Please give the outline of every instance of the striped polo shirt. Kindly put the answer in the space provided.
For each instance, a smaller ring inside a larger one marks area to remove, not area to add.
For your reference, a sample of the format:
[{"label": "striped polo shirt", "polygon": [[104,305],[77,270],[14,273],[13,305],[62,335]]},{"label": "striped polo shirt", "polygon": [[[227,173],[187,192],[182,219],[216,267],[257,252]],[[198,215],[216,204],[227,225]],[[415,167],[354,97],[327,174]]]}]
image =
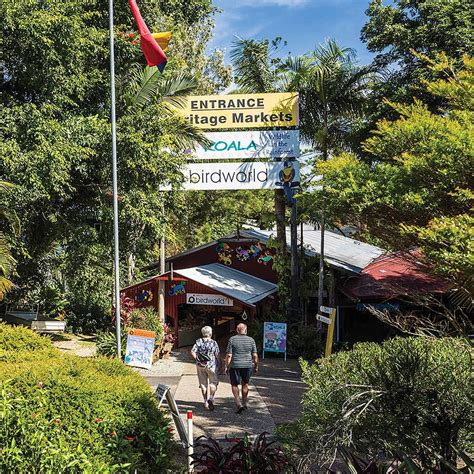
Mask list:
[{"label": "striped polo shirt", "polygon": [[253,338],[246,335],[235,335],[230,338],[227,347],[227,353],[232,355],[232,358],[230,366],[232,368],[252,368],[253,365],[252,360],[252,354],[257,352],[256,344]]}]

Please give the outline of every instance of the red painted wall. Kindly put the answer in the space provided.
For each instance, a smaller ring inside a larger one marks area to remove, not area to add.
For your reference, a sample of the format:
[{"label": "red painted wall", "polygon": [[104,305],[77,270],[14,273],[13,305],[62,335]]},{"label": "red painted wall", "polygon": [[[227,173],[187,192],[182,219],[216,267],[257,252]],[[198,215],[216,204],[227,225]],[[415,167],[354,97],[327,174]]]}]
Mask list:
[{"label": "red painted wall", "polygon": [[183,256],[179,256],[171,260],[174,269],[176,270],[214,263],[220,263],[243,272],[271,282],[276,283],[278,279],[277,274],[272,268],[274,251],[267,250],[264,244],[260,244],[260,248],[251,248],[251,244],[247,243],[230,242],[223,244],[217,244],[194,252]]}]

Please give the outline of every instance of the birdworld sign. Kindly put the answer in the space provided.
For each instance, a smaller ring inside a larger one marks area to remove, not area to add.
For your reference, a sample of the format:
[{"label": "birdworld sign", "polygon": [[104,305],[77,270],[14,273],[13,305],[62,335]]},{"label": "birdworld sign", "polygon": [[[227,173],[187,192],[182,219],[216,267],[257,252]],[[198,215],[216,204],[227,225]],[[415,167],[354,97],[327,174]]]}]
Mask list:
[{"label": "birdworld sign", "polygon": [[[182,170],[184,178],[181,189],[186,190],[238,190],[261,189],[279,189],[288,190],[299,186],[300,181],[299,172],[299,162],[287,160],[283,162],[247,162],[225,163],[191,163],[184,166]],[[163,191],[173,190],[170,185],[159,189]]]},{"label": "birdworld sign", "polygon": [[299,157],[299,130],[275,130],[273,131],[249,131],[227,132],[206,132],[205,135],[212,143],[206,147],[198,146],[195,151],[189,150],[189,159],[203,159],[207,160],[222,159],[248,159],[271,158],[292,158]]},{"label": "birdworld sign", "polygon": [[186,304],[200,305],[223,306],[233,306],[234,303],[232,299],[219,295],[210,294],[186,293]]},{"label": "birdworld sign", "polygon": [[175,112],[184,115],[185,121],[201,129],[238,129],[288,127],[294,127],[299,125],[298,104],[298,93],[263,93],[261,94],[241,94],[198,96],[189,96],[185,98],[184,109],[177,108]]}]

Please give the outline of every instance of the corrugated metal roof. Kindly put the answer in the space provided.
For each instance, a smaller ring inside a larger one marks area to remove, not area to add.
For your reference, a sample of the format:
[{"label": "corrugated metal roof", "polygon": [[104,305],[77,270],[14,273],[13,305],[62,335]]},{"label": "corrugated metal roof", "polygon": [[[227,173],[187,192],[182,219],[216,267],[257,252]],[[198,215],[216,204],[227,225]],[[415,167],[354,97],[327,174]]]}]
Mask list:
[{"label": "corrugated metal roof", "polygon": [[[369,264],[375,259],[386,253],[384,249],[365,243],[358,241],[330,231],[326,231],[324,235],[324,246],[325,260],[330,266],[355,273],[359,273]],[[306,225],[303,230],[303,241],[306,255],[311,256],[319,255],[321,231]],[[260,239],[265,243],[270,236],[276,236],[275,231],[253,230],[241,230],[239,234],[243,237]],[[287,242],[290,242],[290,232],[287,228]],[[300,229],[298,229],[298,242],[300,245]]]},{"label": "corrugated metal roof", "polygon": [[217,263],[183,269],[175,270],[174,273],[198,282],[227,296],[248,304],[254,304],[277,291],[277,285],[237,270],[225,266]]}]

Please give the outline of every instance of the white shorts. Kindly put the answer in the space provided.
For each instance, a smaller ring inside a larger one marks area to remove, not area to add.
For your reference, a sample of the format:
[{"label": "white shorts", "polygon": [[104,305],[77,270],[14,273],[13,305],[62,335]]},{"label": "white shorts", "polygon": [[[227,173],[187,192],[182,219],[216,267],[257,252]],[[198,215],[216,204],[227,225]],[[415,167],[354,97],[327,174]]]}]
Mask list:
[{"label": "white shorts", "polygon": [[197,371],[199,386],[206,389],[209,385],[213,385],[217,387],[219,382],[218,377],[215,371],[207,367],[197,366]]}]

